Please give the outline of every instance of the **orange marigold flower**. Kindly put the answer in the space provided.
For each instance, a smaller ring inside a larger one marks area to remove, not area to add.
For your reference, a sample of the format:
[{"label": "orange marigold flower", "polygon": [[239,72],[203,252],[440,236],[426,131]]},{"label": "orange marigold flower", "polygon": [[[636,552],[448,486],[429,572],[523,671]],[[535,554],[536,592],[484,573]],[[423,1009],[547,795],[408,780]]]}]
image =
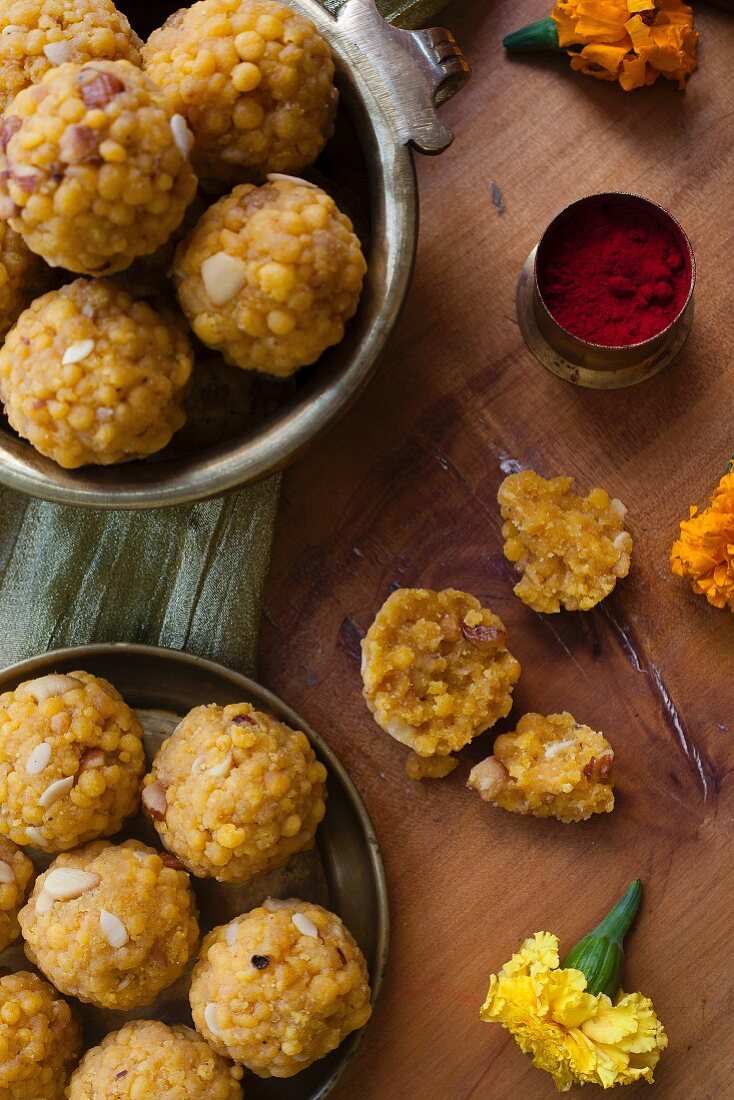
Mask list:
[{"label": "orange marigold flower", "polygon": [[568,49],[573,69],[602,80],[618,81],[625,91],[654,83],[661,74],[683,89],[687,78],[696,68],[698,32],[693,29],[693,8],[680,0],[560,0],[550,13],[557,29],[559,46]]},{"label": "orange marigold flower", "polygon": [[709,506],[700,512],[695,506],[691,506],[689,519],[680,523],[680,536],[673,545],[670,561],[673,574],[690,579],[694,593],[705,595],[709,603],[718,608],[728,607],[734,612],[734,470],[730,469],[722,478],[714,492]]}]

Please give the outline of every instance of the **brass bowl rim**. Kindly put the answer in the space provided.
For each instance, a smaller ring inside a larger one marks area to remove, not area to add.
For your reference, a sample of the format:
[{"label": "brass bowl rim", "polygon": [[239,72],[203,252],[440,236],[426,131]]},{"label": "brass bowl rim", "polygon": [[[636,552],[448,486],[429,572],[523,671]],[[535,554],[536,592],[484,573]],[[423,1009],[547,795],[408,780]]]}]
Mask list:
[{"label": "brass bowl rim", "polygon": [[[635,192],[619,191],[604,191],[583,196],[566,205],[550,221],[543,232],[536,246],[533,264],[533,274],[534,288],[538,303],[551,323],[571,340],[577,342],[581,347],[603,352],[617,352],[639,349],[643,352],[651,345],[665,337],[682,318],[693,296],[696,282],[696,262],[690,239],[677,218],[661,204]],[[538,256],[541,251],[541,246],[553,227],[575,207],[607,198],[631,199],[656,210],[672,223],[678,233],[687,253],[690,265],[689,289],[683,304],[678,312],[665,328],[644,340],[628,344],[616,345],[601,344],[583,339],[558,322],[551,312],[541,292],[538,277]]]},{"label": "brass bowl rim", "polygon": [[[294,728],[303,731],[315,747],[319,756],[325,761],[330,774],[336,775],[358,821],[369,860],[370,875],[375,891],[378,925],[375,931],[374,963],[370,969],[371,1003],[374,1007],[380,993],[388,961],[390,937],[390,913],[387,880],[379,844],[371,817],[353,780],[335,752],[320,734],[288,704],[268,689],[251,678],[213,660],[184,651],[142,643],[114,642],[110,643],[95,643],[59,648],[10,664],[0,669],[0,691],[10,690],[7,682],[32,677],[34,673],[58,661],[79,661],[79,667],[83,667],[87,656],[124,656],[129,654],[202,669],[213,677],[228,680]],[[354,1057],[370,1021],[365,1026],[347,1037],[337,1050],[341,1052],[338,1063],[324,1083],[303,1100],[323,1100],[333,1089]]]},{"label": "brass bowl rim", "polygon": [[[319,368],[333,373],[311,390],[297,405],[252,430],[252,434],[185,457],[64,470],[11,431],[0,431],[0,482],[10,488],[52,502],[105,509],[141,509],[195,503],[244,487],[282,470],[354,402],[373,375],[407,297],[415,259],[418,213],[417,188],[412,153],[396,132],[392,111],[389,66],[380,67],[380,42],[376,41],[373,55],[355,49],[335,18],[318,0],[289,0],[290,5],[312,21],[332,48],[345,99],[356,110],[355,125],[367,166],[372,200],[373,242],[368,260],[370,268],[378,269],[385,287],[371,310],[373,315],[342,361]],[[357,315],[348,326],[347,336],[367,307],[365,286]],[[330,357],[340,355],[341,344],[329,350]]]}]

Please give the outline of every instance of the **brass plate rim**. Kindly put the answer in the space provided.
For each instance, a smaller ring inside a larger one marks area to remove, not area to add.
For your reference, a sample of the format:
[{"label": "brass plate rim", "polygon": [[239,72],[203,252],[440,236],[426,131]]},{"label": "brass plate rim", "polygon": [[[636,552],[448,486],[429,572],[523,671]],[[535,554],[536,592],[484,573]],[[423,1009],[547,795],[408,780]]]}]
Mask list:
[{"label": "brass plate rim", "polygon": [[[372,1006],[376,1005],[382,985],[389,955],[390,917],[387,881],[379,844],[370,815],[354,782],[334,751],[320,734],[281,698],[254,680],[211,659],[175,649],[138,643],[117,642],[113,643],[93,643],[56,649],[19,661],[0,669],[0,692],[10,689],[20,681],[51,670],[50,666],[66,662],[84,668],[88,659],[134,657],[172,664],[185,675],[187,668],[195,668],[236,688],[294,728],[302,730],[326,764],[333,785],[336,779],[357,819],[368,857],[370,876],[375,893],[377,922],[375,944],[369,964]],[[349,1035],[330,1057],[338,1056],[338,1063],[315,1091],[303,1093],[299,1100],[324,1100],[336,1085],[357,1052],[368,1023],[365,1027]],[[268,1080],[273,1089],[277,1088],[277,1078]],[[298,1082],[298,1076],[287,1080]],[[244,1092],[248,1095],[246,1078]]]}]

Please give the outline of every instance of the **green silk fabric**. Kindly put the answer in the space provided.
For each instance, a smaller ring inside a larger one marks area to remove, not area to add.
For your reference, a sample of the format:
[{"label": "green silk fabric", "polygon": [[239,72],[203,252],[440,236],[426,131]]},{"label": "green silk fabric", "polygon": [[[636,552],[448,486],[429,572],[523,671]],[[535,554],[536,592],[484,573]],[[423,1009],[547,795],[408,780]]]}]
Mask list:
[{"label": "green silk fabric", "polygon": [[[133,512],[90,510],[42,502],[0,487],[0,667],[52,649],[95,642],[132,641],[182,649],[220,661],[244,673],[255,673],[262,597],[272,541],[280,480],[277,476],[226,497],[190,506]],[[383,16],[407,28],[426,24],[442,6],[441,0],[377,0]],[[135,24],[135,5],[121,3]],[[331,11],[341,6],[336,0],[323,0]]]}]

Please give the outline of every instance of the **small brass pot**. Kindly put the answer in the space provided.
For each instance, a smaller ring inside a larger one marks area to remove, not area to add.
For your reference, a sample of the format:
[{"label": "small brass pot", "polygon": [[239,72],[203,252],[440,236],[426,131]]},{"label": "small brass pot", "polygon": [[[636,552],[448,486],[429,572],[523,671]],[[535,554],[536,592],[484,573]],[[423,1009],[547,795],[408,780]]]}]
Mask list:
[{"label": "small brass pot", "polygon": [[0,430],[0,481],[11,488],[52,501],[99,508],[138,509],[188,503],[216,496],[266,477],[288,465],[355,400],[373,374],[405,300],[413,269],[417,236],[418,204],[412,149],[428,154],[440,154],[450,145],[454,134],[438,116],[435,105],[459,89],[471,74],[469,66],[450,32],[438,29],[411,32],[393,27],[382,18],[373,0],[347,0],[335,19],[318,0],[287,0],[291,7],[310,19],[333,49],[343,107],[358,135],[367,169],[371,217],[368,271],[357,316],[350,322],[344,342],[327,352],[290,400],[263,423],[244,429],[242,435],[195,454],[101,467],[89,466],[73,471],[63,470],[9,430]]},{"label": "small brass pot", "polygon": [[[518,284],[516,301],[519,325],[528,348],[544,366],[559,377],[580,386],[602,389],[622,388],[642,382],[667,366],[680,352],[690,331],[694,311],[695,259],[689,239],[676,219],[661,206],[643,197],[622,192],[607,192],[585,197],[564,208],[548,226],[539,243],[531,252],[522,270]],[[544,301],[539,284],[539,256],[541,263],[543,246],[550,234],[584,205],[605,201],[639,205],[652,217],[669,225],[680,245],[690,276],[688,294],[679,312],[667,327],[654,336],[638,343],[622,346],[606,346],[588,342],[572,334],[555,320]]]}]

